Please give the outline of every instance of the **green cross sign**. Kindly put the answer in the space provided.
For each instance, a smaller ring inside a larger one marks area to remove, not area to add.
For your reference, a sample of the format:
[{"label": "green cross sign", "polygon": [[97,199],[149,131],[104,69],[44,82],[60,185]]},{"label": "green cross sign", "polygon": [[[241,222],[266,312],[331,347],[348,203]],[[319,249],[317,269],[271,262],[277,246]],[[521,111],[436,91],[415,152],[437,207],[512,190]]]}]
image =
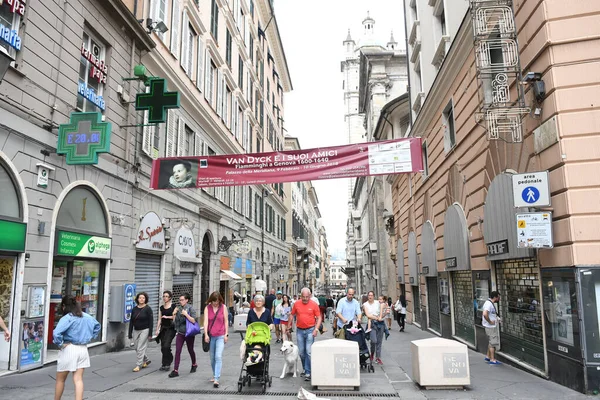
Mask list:
[{"label": "green cross sign", "polygon": [[58,134],[57,154],[66,154],[66,165],[98,164],[98,153],[106,153],[110,151],[111,125],[109,122],[102,122],[102,115],[98,112],[90,112],[82,113],[76,112],[71,114],[69,124],[60,124]]},{"label": "green cross sign", "polygon": [[158,78],[150,78],[149,81],[150,91],[147,93],[138,93],[136,97],[136,110],[148,110],[148,123],[162,123],[166,121],[166,109],[175,108],[180,108],[180,101],[179,92],[166,92],[166,79]]}]

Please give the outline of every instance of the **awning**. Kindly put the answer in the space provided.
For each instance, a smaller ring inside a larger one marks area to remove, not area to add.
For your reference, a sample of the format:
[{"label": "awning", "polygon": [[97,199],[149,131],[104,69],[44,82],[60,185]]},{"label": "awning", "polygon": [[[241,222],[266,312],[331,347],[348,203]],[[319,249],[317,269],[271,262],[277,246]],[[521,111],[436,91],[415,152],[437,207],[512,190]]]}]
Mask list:
[{"label": "awning", "polygon": [[202,261],[200,258],[192,257],[180,256],[176,256],[176,257],[180,262],[193,263],[199,264],[203,262]]},{"label": "awning", "polygon": [[221,274],[220,279],[221,281],[228,280],[242,280],[243,278],[233,272],[229,270],[221,270]]}]

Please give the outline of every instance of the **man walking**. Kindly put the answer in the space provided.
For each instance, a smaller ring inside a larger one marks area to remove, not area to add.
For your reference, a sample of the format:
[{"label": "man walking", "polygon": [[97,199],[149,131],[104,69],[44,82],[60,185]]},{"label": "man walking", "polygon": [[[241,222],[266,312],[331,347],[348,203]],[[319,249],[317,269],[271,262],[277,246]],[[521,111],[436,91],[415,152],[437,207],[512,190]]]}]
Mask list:
[{"label": "man walking", "polygon": [[354,297],[355,290],[353,288],[349,288],[347,292],[347,296],[343,299],[339,299],[336,311],[337,319],[337,326],[338,330],[344,329],[342,327],[350,321],[355,320],[360,321],[361,315],[360,305]]},{"label": "man walking", "polygon": [[269,310],[270,313],[273,308],[273,303],[276,298],[275,293],[275,289],[271,289],[269,295],[265,296],[265,303],[264,307]]},{"label": "man walking", "polygon": [[278,305],[282,304],[282,292],[277,290],[276,299],[272,303],[271,315],[272,315],[275,327],[276,338],[276,343],[279,343],[283,341],[281,338],[281,315],[278,314],[276,310]]},{"label": "man walking", "polygon": [[304,370],[305,381],[311,381],[311,348],[317,333],[317,329],[321,323],[321,315],[318,304],[311,300],[311,289],[304,287],[301,292],[301,301],[296,301],[292,309],[292,315],[296,316],[297,339],[297,343]]},{"label": "man walking", "polygon": [[499,317],[497,317],[497,312],[494,304],[498,302],[500,297],[499,293],[496,291],[492,291],[489,299],[483,304],[482,325],[484,326],[488,341],[488,346],[487,355],[484,361],[488,361],[490,365],[500,365],[501,363],[495,359],[495,351],[499,349],[500,343],[498,325],[499,322],[501,322]]}]

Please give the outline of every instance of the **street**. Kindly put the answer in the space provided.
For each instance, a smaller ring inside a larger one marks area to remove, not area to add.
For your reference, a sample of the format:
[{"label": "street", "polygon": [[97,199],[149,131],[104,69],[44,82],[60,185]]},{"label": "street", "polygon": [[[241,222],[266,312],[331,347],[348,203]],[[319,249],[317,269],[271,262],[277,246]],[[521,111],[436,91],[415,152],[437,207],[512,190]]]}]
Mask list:
[{"label": "street", "polygon": [[[471,386],[464,390],[424,390],[412,381],[410,346],[410,341],[434,336],[409,324],[405,333],[400,333],[394,324],[390,337],[383,345],[383,366],[375,365],[375,373],[361,372],[361,386],[359,392],[331,392],[321,393],[314,390],[299,377],[294,379],[290,375],[282,380],[278,379],[284,363],[278,351],[280,345],[273,340],[270,372],[273,377],[273,384],[263,396],[258,386],[244,387],[242,394],[237,394],[237,383],[241,365],[239,355],[240,335],[233,332],[223,354],[223,368],[220,389],[214,389],[209,381],[211,374],[208,353],[203,353],[197,341],[195,345],[199,368],[196,374],[189,374],[189,356],[184,349],[179,378],[168,378],[168,373],[159,371],[160,363],[160,349],[152,340],[148,353],[152,365],[138,373],[132,372],[135,356],[131,350],[114,353],[107,353],[92,357],[92,366],[84,374],[86,399],[134,400],[149,399],[186,399],[210,395],[211,399],[227,399],[231,398],[260,399],[266,396],[278,398],[295,398],[301,386],[313,392],[321,398],[357,398],[448,399],[541,399],[558,398],[567,400],[584,399],[588,397],[567,388],[507,365],[491,366],[484,363],[483,356],[470,350]],[[56,365],[52,364],[40,369],[20,374],[9,375],[0,378],[0,392],[3,398],[49,399],[53,396]],[[69,376],[63,399],[73,398],[73,385]],[[332,329],[320,336],[316,340],[332,339]]]}]

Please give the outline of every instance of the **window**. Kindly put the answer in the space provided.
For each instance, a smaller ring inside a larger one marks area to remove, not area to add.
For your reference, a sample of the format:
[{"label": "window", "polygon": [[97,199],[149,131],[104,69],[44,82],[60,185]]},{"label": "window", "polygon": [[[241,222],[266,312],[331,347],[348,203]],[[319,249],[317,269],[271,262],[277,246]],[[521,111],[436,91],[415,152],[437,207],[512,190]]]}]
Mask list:
[{"label": "window", "polygon": [[231,129],[232,124],[233,112],[232,113],[233,107],[233,98],[232,93],[229,87],[229,86],[226,85],[226,97],[224,101],[223,108],[223,120],[224,120],[227,127]]},{"label": "window", "polygon": [[167,126],[167,130],[165,152],[165,157],[171,157],[189,155],[190,154],[190,143],[191,137],[187,139],[185,124],[183,120],[175,110],[168,110]]},{"label": "window", "polygon": [[[0,2],[0,24],[10,31],[14,30],[19,32],[21,17],[25,12],[25,1],[21,0],[20,3],[13,0],[13,4],[12,6],[7,2]],[[0,36],[0,46],[7,50],[10,55],[14,58],[16,56],[16,52],[21,46],[20,39],[16,42],[10,43]]]},{"label": "window", "polygon": [[184,13],[184,20],[183,18],[184,26],[184,40],[182,44],[181,66],[189,77],[192,78],[193,74],[193,70],[194,50],[196,45],[197,39],[197,35],[192,26],[189,24],[187,14]]},{"label": "window", "polygon": [[229,31],[229,29],[226,29],[226,62],[230,69],[232,68],[232,37]]},{"label": "window", "polygon": [[253,18],[254,16],[254,1],[252,0],[250,0],[250,13]]},{"label": "window", "polygon": [[216,82],[216,76],[217,72],[216,67],[213,62],[209,59],[208,67],[209,66],[207,73],[208,73],[207,78],[205,96],[212,107],[215,108],[215,102],[216,92],[215,88]]},{"label": "window", "polygon": [[[89,34],[84,32],[82,40],[82,54],[80,58],[79,75],[79,93],[76,106],[79,111],[90,112],[96,111],[98,107],[104,112],[104,101],[102,96],[104,87],[106,83],[106,69],[105,65],[106,59],[106,49],[100,42]],[[81,94],[87,92],[86,88],[93,91],[96,95],[91,98],[96,98],[96,105],[86,98]],[[100,68],[95,65],[91,60],[100,60]],[[89,54],[88,58],[83,55],[84,51]]]},{"label": "window", "polygon": [[447,153],[456,146],[456,139],[454,122],[453,109],[453,104],[452,100],[450,100],[443,112],[443,122],[445,126],[444,139],[444,147],[445,153]]},{"label": "window", "polygon": [[215,41],[218,43],[218,23],[219,11],[218,6],[216,2],[216,0],[212,0],[211,7],[211,33]]},{"label": "window", "polygon": [[260,218],[261,214],[261,209],[260,211],[261,203],[261,198],[257,193],[255,196],[254,215],[254,219],[255,223],[257,226],[261,226]]},{"label": "window", "polygon": [[244,88],[244,67],[243,60],[241,56],[239,56],[238,63],[238,86],[243,92]]},{"label": "window", "polygon": [[[150,8],[150,18],[154,21],[161,21],[168,25],[167,16],[167,0],[152,0]],[[165,33],[156,32],[157,36],[159,37],[161,41],[165,42]],[[174,30],[171,25],[170,29],[172,36]],[[177,7],[179,5],[177,2]],[[172,12],[173,16],[175,14]]]},{"label": "window", "polygon": [[254,64],[254,39],[252,35],[250,33],[249,35],[249,53],[250,59],[252,64]]},{"label": "window", "polygon": [[185,151],[183,155],[191,155],[194,153],[191,151],[194,144],[194,137],[195,135],[193,131],[189,126],[185,125]]},{"label": "window", "polygon": [[425,140],[422,145],[422,153],[423,169],[422,176],[423,180],[427,179],[429,175],[428,170],[428,160],[427,147],[427,143]]}]

